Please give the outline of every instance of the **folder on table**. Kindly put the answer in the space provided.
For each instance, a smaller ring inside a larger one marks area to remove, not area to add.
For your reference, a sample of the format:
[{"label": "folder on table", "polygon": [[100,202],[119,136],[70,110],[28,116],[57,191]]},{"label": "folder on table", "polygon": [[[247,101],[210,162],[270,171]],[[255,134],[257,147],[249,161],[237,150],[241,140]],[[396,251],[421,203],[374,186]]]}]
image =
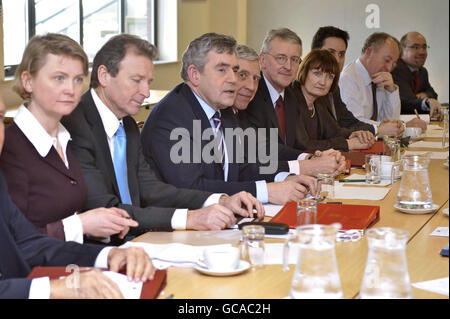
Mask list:
[{"label": "folder on table", "polygon": [[[380,218],[380,206],[362,205],[318,203],[317,210],[317,224],[323,224],[328,225],[337,222],[341,224],[343,230],[352,229],[365,229],[374,225]],[[271,222],[283,223],[289,225],[290,228],[295,228],[297,220],[297,202],[288,202],[283,207],[271,220]]]},{"label": "folder on table", "polygon": [[345,160],[350,160],[352,168],[353,167],[361,167],[364,165],[365,161],[365,156],[368,154],[377,154],[381,155],[384,154],[384,145],[383,141],[376,141],[372,147],[368,149],[358,150],[354,150],[347,152],[341,152],[341,154],[347,159]]},{"label": "folder on table", "polygon": [[[153,280],[148,280],[142,285],[142,289],[140,299],[153,299],[157,298],[160,293],[164,288],[166,284],[167,270],[156,270],[154,276]],[[59,279],[60,277],[67,276],[71,275],[72,271],[66,273],[66,267],[45,267],[39,266],[33,268],[27,278],[31,278],[48,277],[51,279]],[[80,267],[81,269],[84,267]]]}]

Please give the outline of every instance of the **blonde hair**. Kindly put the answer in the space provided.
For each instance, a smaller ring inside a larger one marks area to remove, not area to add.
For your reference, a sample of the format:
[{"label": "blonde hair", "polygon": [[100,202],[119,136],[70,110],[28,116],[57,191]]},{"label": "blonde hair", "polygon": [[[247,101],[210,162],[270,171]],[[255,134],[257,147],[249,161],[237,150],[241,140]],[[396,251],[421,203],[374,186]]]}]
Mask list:
[{"label": "blonde hair", "polygon": [[29,42],[24,52],[21,63],[18,66],[15,72],[15,77],[13,85],[13,90],[23,99],[27,102],[31,100],[31,94],[24,89],[21,78],[22,72],[27,72],[34,77],[44,65],[48,54],[68,56],[79,59],[82,63],[84,76],[88,76],[88,59],[86,54],[78,43],[66,35],[51,33],[40,36],[34,36]]}]

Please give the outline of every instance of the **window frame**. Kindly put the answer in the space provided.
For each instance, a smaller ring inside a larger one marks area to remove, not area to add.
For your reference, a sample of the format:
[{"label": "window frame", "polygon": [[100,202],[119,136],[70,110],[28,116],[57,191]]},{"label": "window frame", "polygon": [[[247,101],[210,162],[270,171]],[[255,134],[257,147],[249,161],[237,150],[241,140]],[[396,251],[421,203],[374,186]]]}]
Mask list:
[{"label": "window frame", "polygon": [[[28,25],[25,28],[27,32],[26,37],[29,41],[36,33],[36,24],[35,5],[34,0],[27,0],[26,7],[27,21],[24,22]],[[152,33],[149,37],[149,41],[156,45],[157,41],[157,0],[149,0],[152,7],[151,12],[152,16],[150,21]],[[84,48],[83,44],[84,26],[83,7],[82,0],[78,0],[79,12],[79,39],[76,41]],[[125,30],[125,14],[126,0],[118,0],[119,8],[119,24],[120,28],[119,32],[124,34]],[[12,65],[8,65],[4,64],[4,74],[5,78],[14,76],[15,71],[18,65],[19,64]],[[89,66],[92,66],[92,61],[89,61]],[[4,41],[4,38],[1,39]]]}]

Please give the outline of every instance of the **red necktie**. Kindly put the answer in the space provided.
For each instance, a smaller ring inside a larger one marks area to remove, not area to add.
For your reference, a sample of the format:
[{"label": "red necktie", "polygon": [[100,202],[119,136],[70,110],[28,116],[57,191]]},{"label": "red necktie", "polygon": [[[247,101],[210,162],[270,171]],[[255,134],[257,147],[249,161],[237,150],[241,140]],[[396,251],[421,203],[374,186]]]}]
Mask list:
[{"label": "red necktie", "polygon": [[376,96],[376,90],[377,86],[376,84],[372,82],[372,88],[373,106],[373,113],[371,119],[371,120],[376,121],[377,121],[378,115],[378,108]]},{"label": "red necktie", "polygon": [[284,141],[286,140],[285,127],[285,122],[284,105],[283,100],[281,94],[275,104],[275,109],[278,121],[279,126],[283,140]]},{"label": "red necktie", "polygon": [[419,80],[418,71],[414,71],[412,72],[414,79],[414,94],[417,94],[419,91]]}]

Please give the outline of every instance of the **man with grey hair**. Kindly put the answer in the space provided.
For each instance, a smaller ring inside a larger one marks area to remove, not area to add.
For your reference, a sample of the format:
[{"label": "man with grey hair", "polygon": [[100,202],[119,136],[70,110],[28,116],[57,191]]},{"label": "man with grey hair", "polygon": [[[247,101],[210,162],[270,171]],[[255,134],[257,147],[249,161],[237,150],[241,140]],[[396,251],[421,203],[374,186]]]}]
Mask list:
[{"label": "man with grey hair", "polygon": [[118,207],[127,211],[131,217],[139,223],[138,232],[155,231],[171,231],[175,229],[216,230],[229,227],[236,222],[235,213],[246,217],[252,215],[254,207],[261,217],[264,213],[262,206],[253,196],[244,192],[231,196],[178,188],[160,181],[145,161],[141,146],[139,129],[132,116],[137,114],[144,99],[150,96],[150,84],[153,80],[153,60],[157,49],[147,41],[131,35],[121,34],[110,39],[95,56],[92,71],[91,89],[84,94],[78,106],[73,113],[61,120],[72,135],[72,149],[81,165],[88,190],[87,210],[97,207]]},{"label": "man with grey hair", "polygon": [[[399,57],[400,47],[399,49],[398,41],[388,34],[382,32],[378,32],[370,35],[366,40],[362,49],[361,56],[354,62],[346,66],[341,73],[339,84],[342,99],[354,116],[362,121],[373,125],[377,135],[382,135],[379,128],[382,123],[385,129],[389,127],[391,128],[383,132],[383,135],[394,135],[398,136],[402,134],[404,130],[404,126],[399,119],[401,109],[399,91],[393,80],[391,73]],[[414,126],[421,127],[422,131],[426,131],[426,122],[416,118],[406,123],[406,126]]]},{"label": "man with grey hair", "polygon": [[[259,57],[260,66],[262,71],[254,98],[250,101],[246,110],[239,111],[238,115],[241,126],[248,127],[270,129],[275,129],[279,132],[277,137],[278,147],[278,161],[288,161],[290,171],[300,174],[315,176],[319,173],[339,173],[345,168],[345,160],[338,151],[332,150],[316,152],[314,156],[297,147],[296,122],[297,102],[289,87],[296,75],[302,55],[302,42],[296,33],[286,28],[269,31],[263,43]],[[267,138],[264,147],[269,148],[270,142]]]},{"label": "man with grey hair", "polygon": [[398,61],[397,65],[392,72],[395,83],[399,86],[401,103],[401,109],[403,114],[414,114],[415,110],[422,114],[429,113],[431,117],[439,117],[441,112],[440,108],[441,106],[437,100],[438,96],[429,82],[428,71],[424,66],[428,52],[428,47],[427,42],[424,36],[418,32],[409,32],[402,37],[400,41],[402,48],[402,52],[401,57]]},{"label": "man with grey hair", "polygon": [[[244,190],[252,194],[263,203],[283,204],[289,201],[295,201],[305,197],[309,190],[314,194],[316,181],[310,177],[294,175],[288,176],[288,172],[281,172],[277,169],[267,174],[262,174],[257,163],[246,163],[233,150],[238,150],[239,136],[233,136],[233,129],[236,128],[231,107],[235,101],[237,85],[238,60],[235,53],[236,42],[232,37],[214,33],[207,33],[193,40],[183,54],[181,75],[184,82],[178,85],[162,100],[152,110],[143,128],[141,136],[144,153],[147,160],[163,180],[176,186],[232,194]],[[221,156],[215,160],[211,160],[210,151],[217,151]]]}]

